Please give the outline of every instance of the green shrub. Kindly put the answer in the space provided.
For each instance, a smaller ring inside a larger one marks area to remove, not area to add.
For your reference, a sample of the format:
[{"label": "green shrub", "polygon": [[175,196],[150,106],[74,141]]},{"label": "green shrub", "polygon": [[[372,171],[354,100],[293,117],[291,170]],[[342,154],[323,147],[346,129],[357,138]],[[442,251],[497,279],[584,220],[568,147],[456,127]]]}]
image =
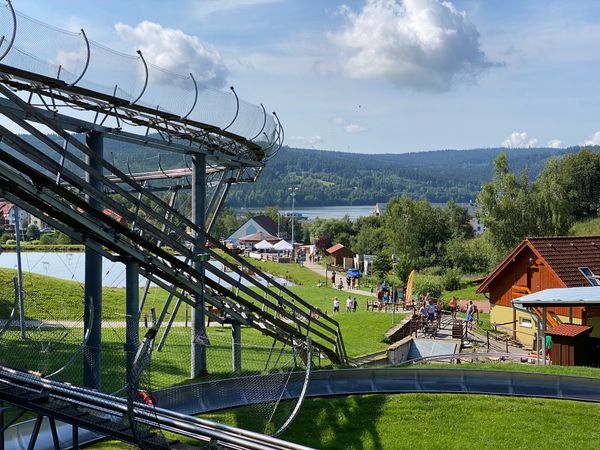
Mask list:
[{"label": "green shrub", "polygon": [[7,245],[16,245],[16,240],[12,239],[8,239],[10,240],[6,240],[5,243]]},{"label": "green shrub", "polygon": [[455,267],[447,270],[442,276],[442,283],[445,290],[451,291],[460,289],[461,285],[461,272],[459,268]]},{"label": "green shrub", "polygon": [[443,291],[443,287],[441,282],[438,277],[431,276],[427,275],[416,276],[414,282],[413,291],[417,296],[421,295],[425,295],[429,293],[431,297],[437,299],[441,297]]}]

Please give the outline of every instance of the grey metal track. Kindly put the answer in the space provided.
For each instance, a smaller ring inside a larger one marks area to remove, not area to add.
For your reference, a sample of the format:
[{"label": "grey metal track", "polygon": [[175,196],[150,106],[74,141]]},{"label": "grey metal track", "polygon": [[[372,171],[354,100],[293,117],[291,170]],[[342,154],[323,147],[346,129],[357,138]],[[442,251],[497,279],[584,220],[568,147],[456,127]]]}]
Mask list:
[{"label": "grey metal track", "polygon": [[[600,379],[584,377],[497,370],[484,370],[449,368],[379,368],[377,369],[349,369],[313,371],[307,393],[307,397],[320,397],[374,394],[427,393],[481,394],[570,400],[590,402],[600,402]],[[188,385],[167,389],[156,393],[160,405],[168,410],[172,408],[187,414],[199,414],[273,400],[268,398],[246,397],[242,389],[239,377],[224,380]],[[301,391],[302,383],[290,381],[282,399],[288,400],[296,398]],[[258,384],[269,382],[269,375],[252,377],[253,381]]]}]

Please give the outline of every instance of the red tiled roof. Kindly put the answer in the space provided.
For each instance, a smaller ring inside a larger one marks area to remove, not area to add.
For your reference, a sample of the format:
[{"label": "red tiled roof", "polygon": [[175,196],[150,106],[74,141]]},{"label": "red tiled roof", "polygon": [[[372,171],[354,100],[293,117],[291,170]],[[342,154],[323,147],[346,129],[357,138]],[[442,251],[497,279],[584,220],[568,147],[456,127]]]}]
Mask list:
[{"label": "red tiled roof", "polygon": [[528,240],[556,274],[563,282],[568,287],[590,286],[590,283],[580,271],[578,267],[588,267],[596,275],[600,275],[600,236],[593,236],[591,237],[551,237],[529,238]]},{"label": "red tiled roof", "polygon": [[326,252],[330,254],[334,253],[343,248],[344,248],[344,245],[340,243],[338,243],[327,249],[326,248]]},{"label": "red tiled roof", "polygon": [[600,275],[600,236],[587,236],[585,237],[535,237],[526,239],[517,246],[506,258],[484,281],[477,289],[478,293],[484,292],[493,281],[523,249],[529,248],[540,256],[566,287],[579,287],[590,286],[590,282],[580,272],[579,267],[587,267],[596,275]]},{"label": "red tiled roof", "polygon": [[562,323],[545,332],[547,334],[557,336],[575,337],[580,335],[591,331],[593,327],[580,325]]}]

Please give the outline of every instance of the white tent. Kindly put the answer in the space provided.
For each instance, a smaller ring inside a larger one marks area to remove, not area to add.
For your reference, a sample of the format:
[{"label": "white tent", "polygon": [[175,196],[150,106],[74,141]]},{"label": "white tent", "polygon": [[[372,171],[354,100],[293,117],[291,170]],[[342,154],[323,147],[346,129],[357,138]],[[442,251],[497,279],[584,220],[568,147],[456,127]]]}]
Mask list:
[{"label": "white tent", "polygon": [[273,246],[273,245],[268,242],[269,241],[263,240],[254,245],[254,248],[258,250],[268,250],[274,247]]},{"label": "white tent", "polygon": [[277,251],[289,251],[293,250],[293,246],[291,244],[284,240],[281,240],[273,246],[273,249]]}]

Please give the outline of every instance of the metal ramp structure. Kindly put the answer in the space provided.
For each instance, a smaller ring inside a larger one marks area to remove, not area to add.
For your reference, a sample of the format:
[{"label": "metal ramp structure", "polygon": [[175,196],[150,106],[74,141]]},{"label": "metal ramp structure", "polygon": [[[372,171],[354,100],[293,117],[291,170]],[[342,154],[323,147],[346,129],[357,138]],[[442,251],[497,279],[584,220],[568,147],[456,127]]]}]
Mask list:
[{"label": "metal ramp structure", "polygon": [[[100,388],[102,319],[102,257],[125,263],[127,281],[125,307],[127,334],[125,346],[127,379],[131,383],[135,356],[139,348],[139,316],[152,283],[169,293],[155,325],[165,337],[182,302],[192,307],[191,356],[190,376],[194,378],[208,372],[206,356],[206,318],[231,325],[233,343],[240,343],[242,326],[253,327],[274,340],[293,345],[310,340],[315,349],[336,364],[346,364],[347,358],[338,322],[317,311],[293,292],[221,245],[210,233],[232,184],[256,181],[269,159],[279,150],[285,134],[276,114],[268,115],[263,106],[255,107],[240,100],[233,88],[226,94],[196,80],[194,74],[182,76],[151,64],[139,50],[135,57],[112,51],[88,39],[84,31],[76,33],[65,32],[15,12],[10,1],[0,4],[0,112],[6,125],[0,125],[0,196],[85,246],[84,332],[86,336],[83,385],[91,390]],[[159,159],[158,170],[133,173],[128,166],[120,168],[104,152],[104,139],[115,140],[169,154],[180,154],[185,166],[163,167]],[[177,196],[182,189],[191,191],[191,217],[177,207]],[[140,297],[137,275],[142,274],[148,280]],[[242,360],[238,354],[233,363],[238,370]],[[251,275],[258,274],[266,283]]]}]

